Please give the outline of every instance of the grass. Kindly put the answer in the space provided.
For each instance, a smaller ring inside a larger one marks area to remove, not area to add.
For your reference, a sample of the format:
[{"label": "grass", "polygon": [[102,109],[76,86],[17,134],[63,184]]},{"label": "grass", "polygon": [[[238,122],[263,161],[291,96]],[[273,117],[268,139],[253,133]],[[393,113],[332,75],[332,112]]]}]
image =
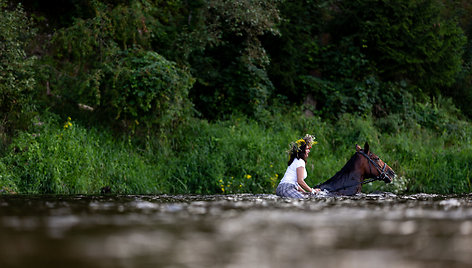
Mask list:
[{"label": "grass", "polygon": [[150,165],[147,160],[123,141],[117,141],[109,132],[85,128],[68,120],[63,123],[59,122],[58,118],[52,117],[42,122],[38,122],[32,132],[21,133],[10,147],[10,151],[6,154],[2,160],[3,167],[9,179],[3,186],[14,192],[30,194],[52,193],[57,194],[76,194],[80,193],[89,194],[99,193],[103,187],[112,185],[115,191],[119,193],[156,193],[160,191],[160,184],[155,181],[153,174],[159,170],[158,166]]},{"label": "grass", "polygon": [[378,182],[364,186],[364,192],[379,190],[400,193],[465,193],[471,191],[470,174],[472,159],[472,127],[470,123],[449,117],[444,117],[438,122],[414,120],[398,120],[403,116],[394,116],[396,126],[384,128],[390,122],[383,120],[381,126],[372,117],[366,116],[345,115],[335,122],[326,121],[316,116],[308,118],[296,112],[268,116],[263,120],[255,121],[238,115],[224,121],[208,122],[199,118],[153,138],[147,138],[145,143],[138,145],[136,137],[115,137],[109,129],[88,128],[73,120],[63,119],[53,114],[45,114],[30,131],[20,133],[0,160],[0,190],[4,193],[40,194],[44,193],[63,194],[99,194],[102,188],[107,186],[116,194],[176,194],[185,193],[208,194],[247,193],[272,193],[285,172],[288,158],[286,151],[290,142],[308,133],[314,134],[319,142],[312,150],[307,165],[308,176],[307,183],[313,185],[323,182],[339,171],[355,151],[355,144],[368,141],[372,150],[391,166],[399,176],[395,182],[389,185]]}]

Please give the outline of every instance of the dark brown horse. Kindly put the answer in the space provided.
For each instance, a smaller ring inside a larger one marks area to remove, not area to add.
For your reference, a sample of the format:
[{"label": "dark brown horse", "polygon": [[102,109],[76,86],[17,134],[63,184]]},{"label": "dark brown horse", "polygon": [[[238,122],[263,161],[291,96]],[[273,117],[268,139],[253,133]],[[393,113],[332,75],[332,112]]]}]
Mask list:
[{"label": "dark brown horse", "polygon": [[386,183],[390,183],[396,175],[394,171],[376,155],[370,151],[368,143],[366,142],[363,149],[358,145],[356,143],[356,152],[340,171],[338,172],[331,178],[325,182],[314,187],[323,190],[328,190],[331,194],[344,195],[354,195],[360,193],[363,184],[377,180],[383,181]]}]

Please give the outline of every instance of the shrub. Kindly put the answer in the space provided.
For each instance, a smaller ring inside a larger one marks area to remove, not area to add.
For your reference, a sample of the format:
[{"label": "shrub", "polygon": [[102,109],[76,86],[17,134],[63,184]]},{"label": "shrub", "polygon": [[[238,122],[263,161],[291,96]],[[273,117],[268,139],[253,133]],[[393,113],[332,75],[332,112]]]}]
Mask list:
[{"label": "shrub", "polygon": [[192,87],[194,80],[186,70],[177,67],[175,63],[167,60],[156,52],[137,50],[127,50],[116,55],[116,61],[111,60],[104,70],[104,80],[101,87],[101,101],[99,110],[107,115],[110,120],[118,119],[134,130],[140,123],[148,129],[155,127],[163,129],[172,128],[178,123],[186,119],[190,114],[191,103],[188,98],[188,91]]}]

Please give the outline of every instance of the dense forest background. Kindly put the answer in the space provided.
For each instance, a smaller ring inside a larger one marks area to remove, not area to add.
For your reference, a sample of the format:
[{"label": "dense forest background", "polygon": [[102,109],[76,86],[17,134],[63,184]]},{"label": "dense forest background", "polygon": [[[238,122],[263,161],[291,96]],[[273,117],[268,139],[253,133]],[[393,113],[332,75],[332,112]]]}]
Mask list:
[{"label": "dense forest background", "polygon": [[371,142],[371,148],[397,171],[399,178],[391,185],[369,184],[367,191],[470,193],[472,117],[472,4],[465,0],[310,0],[296,1],[270,0],[139,0],[104,1],[91,0],[39,1],[35,0],[13,1],[0,0],[0,136],[1,140],[0,193],[98,193],[102,191],[117,193],[194,193],[273,192],[286,167],[286,151],[289,143],[309,132],[318,138],[317,150],[313,150],[308,166],[309,184],[321,183],[341,168],[354,151],[355,143]]}]

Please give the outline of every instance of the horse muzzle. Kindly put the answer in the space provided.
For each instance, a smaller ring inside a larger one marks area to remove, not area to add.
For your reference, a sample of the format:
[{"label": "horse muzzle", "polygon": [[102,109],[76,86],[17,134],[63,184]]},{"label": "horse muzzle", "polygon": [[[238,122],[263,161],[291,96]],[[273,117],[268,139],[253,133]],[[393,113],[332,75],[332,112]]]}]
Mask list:
[{"label": "horse muzzle", "polygon": [[381,179],[386,183],[391,183],[396,176],[396,174],[390,167],[386,172],[382,174]]}]

